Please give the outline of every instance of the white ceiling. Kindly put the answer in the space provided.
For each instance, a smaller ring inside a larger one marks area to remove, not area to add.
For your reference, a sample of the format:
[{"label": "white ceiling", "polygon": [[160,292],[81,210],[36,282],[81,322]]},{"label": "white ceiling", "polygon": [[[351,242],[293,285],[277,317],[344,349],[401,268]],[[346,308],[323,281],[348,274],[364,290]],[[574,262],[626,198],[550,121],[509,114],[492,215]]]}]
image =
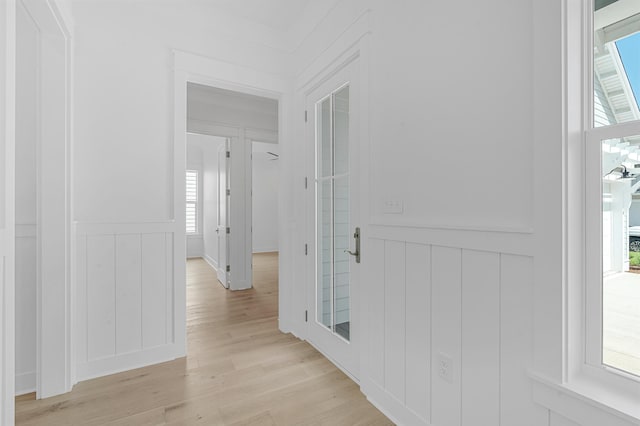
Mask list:
[{"label": "white ceiling", "polygon": [[273,29],[286,31],[290,29],[293,25],[302,15],[304,10],[310,2],[310,0],[208,0],[207,3],[214,8],[218,8],[224,12],[243,18],[249,21],[258,23],[273,28]]}]

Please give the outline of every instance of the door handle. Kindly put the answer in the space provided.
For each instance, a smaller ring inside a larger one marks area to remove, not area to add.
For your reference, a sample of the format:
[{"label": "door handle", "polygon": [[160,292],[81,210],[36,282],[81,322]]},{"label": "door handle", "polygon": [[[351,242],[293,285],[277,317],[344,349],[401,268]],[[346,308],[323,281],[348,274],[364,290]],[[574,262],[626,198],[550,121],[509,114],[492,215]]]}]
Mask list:
[{"label": "door handle", "polygon": [[344,250],[344,252],[356,257],[355,258],[356,263],[360,264],[360,228],[356,226],[354,234],[355,244],[355,252],[353,252],[347,249]]}]

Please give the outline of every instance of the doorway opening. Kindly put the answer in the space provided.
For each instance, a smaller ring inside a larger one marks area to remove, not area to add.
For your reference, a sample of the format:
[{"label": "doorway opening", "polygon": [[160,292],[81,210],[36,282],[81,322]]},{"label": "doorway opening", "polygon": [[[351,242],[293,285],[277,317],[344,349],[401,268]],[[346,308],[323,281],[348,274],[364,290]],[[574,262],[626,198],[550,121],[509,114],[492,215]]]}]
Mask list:
[{"label": "doorway opening", "polygon": [[[233,290],[242,290],[251,288],[253,284],[253,256],[254,252],[277,251],[278,228],[277,221],[278,188],[277,171],[278,100],[194,83],[187,83],[187,152],[185,182],[187,258],[202,257],[215,269],[218,279],[224,287]],[[255,171],[259,176],[259,183],[254,186],[252,177]],[[254,215],[254,199],[258,204]],[[258,150],[254,159],[254,148]]]}]

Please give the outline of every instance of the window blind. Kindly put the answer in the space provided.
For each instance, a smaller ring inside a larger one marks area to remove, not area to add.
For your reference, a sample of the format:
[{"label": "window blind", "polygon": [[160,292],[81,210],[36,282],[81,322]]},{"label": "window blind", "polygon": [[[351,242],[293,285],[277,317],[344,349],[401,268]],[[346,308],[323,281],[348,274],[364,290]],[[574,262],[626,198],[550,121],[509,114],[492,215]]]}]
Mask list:
[{"label": "window blind", "polygon": [[198,170],[187,170],[186,173],[186,234],[195,234],[198,230],[197,224],[198,198]]}]

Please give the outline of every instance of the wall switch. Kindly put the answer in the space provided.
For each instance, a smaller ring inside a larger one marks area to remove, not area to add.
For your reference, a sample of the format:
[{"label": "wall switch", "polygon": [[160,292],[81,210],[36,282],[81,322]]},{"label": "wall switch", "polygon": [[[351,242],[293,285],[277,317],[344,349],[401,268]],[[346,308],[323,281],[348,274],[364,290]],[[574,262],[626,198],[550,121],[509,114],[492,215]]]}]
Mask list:
[{"label": "wall switch", "polygon": [[399,214],[403,213],[403,202],[398,200],[385,200],[383,206],[383,213],[388,214]]},{"label": "wall switch", "polygon": [[452,358],[445,354],[439,352],[437,359],[437,375],[449,383],[453,383],[453,363]]}]

